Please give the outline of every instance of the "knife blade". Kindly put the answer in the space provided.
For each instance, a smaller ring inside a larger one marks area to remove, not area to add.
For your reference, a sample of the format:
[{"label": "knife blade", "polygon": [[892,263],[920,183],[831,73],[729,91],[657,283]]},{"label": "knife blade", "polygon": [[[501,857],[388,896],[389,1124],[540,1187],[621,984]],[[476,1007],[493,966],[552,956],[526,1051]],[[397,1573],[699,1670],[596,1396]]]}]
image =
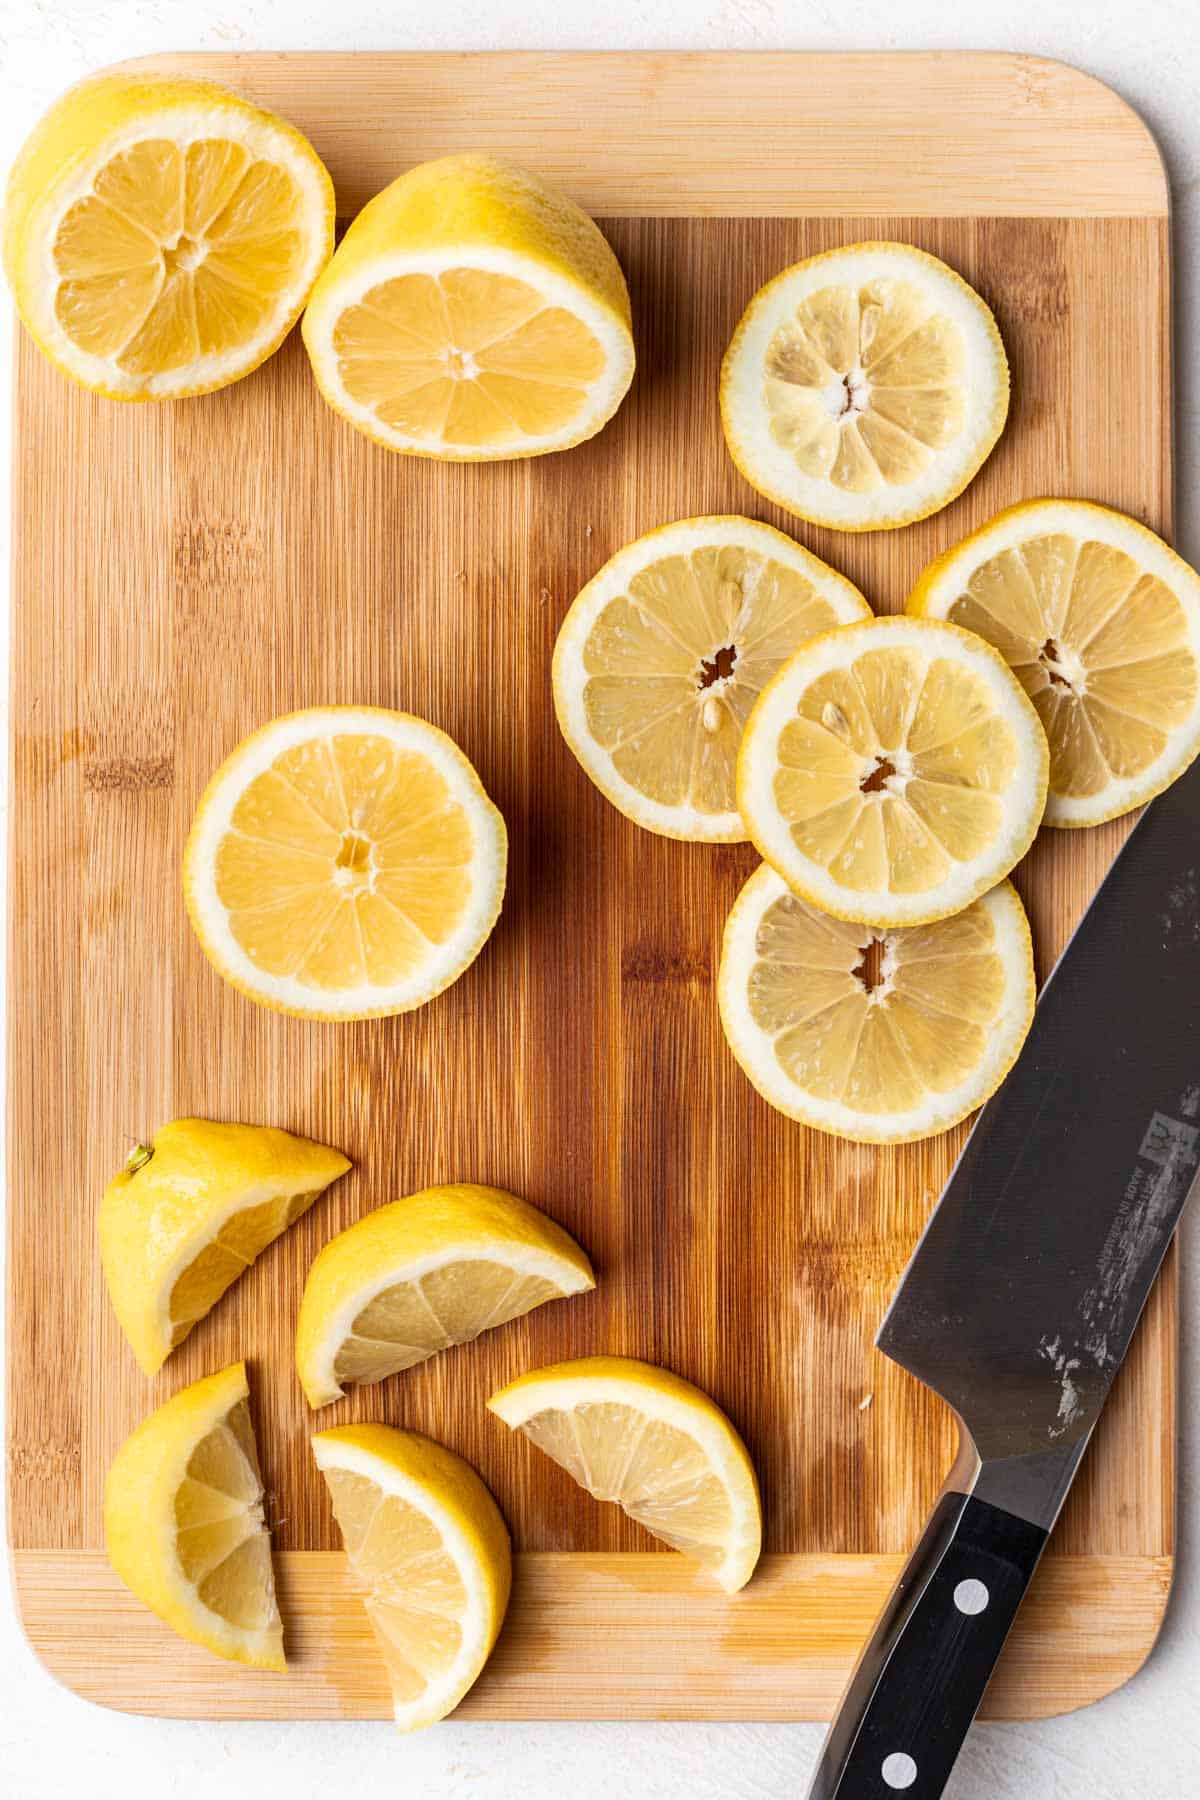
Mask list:
[{"label": "knife blade", "polygon": [[1028,1040],[1009,1078],[980,1114],[877,1334],[879,1348],[950,1403],[961,1426],[960,1452],[936,1508],[851,1678],[818,1765],[810,1800],[934,1800],[941,1792],[1122,1361],[1200,1167],[1200,771],[1199,764],[1147,810],[1108,873],[1043,991]]}]

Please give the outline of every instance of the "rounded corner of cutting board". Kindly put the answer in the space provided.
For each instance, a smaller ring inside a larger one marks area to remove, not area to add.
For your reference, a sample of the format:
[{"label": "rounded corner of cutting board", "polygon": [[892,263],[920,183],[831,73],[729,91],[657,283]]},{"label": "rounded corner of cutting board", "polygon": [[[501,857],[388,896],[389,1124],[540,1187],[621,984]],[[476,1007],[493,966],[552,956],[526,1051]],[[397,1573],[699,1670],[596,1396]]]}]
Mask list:
[{"label": "rounded corner of cutting board", "polygon": [[1052,96],[1054,105],[1071,115],[1081,111],[1094,119],[1096,129],[1107,129],[1122,142],[1128,162],[1130,212],[1170,215],[1170,182],[1166,163],[1154,131],[1134,105],[1114,86],[1075,64],[1047,56],[1017,54],[1011,56],[1021,81]]}]

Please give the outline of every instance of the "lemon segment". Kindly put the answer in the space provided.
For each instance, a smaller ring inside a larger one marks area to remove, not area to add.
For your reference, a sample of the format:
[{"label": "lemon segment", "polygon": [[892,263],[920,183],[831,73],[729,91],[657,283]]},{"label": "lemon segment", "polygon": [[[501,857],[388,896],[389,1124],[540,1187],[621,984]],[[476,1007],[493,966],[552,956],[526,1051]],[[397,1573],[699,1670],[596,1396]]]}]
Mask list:
[{"label": "lemon segment", "polygon": [[257,367],[290,331],[333,248],[334,196],[329,176],[307,140],[288,123],[211,83],[133,73],[101,75],[67,91],[36,126],[12,168],[6,198],[3,257],[19,311],[34,340],[65,375],[112,398],[136,400],[194,395],[225,385]]},{"label": "lemon segment", "polygon": [[871,617],[867,602],[853,585],[780,532],[741,517],[699,517],[660,527],[624,547],[583,589],[564,618],[553,658],[553,691],[560,729],[588,776],[627,818],[664,835],[696,841],[738,842],[747,835],[736,802],[736,759],[743,726],[756,697],[789,655],[809,637],[840,623]]},{"label": "lemon segment", "polygon": [[845,531],[896,527],[936,512],[957,495],[977,473],[1002,432],[1010,399],[1007,360],[994,318],[981,297],[946,264],[908,244],[865,242],[816,255],[782,272],[752,297],[726,353],[719,382],[722,420],[730,455],[755,489],[802,518]]},{"label": "lemon segment", "polygon": [[377,1381],[551,1301],[594,1288],[595,1279],[587,1256],[565,1231],[528,1202],[497,1189],[468,1183],[430,1188],[374,1210],[325,1245],[310,1269],[301,1302],[297,1332],[297,1368],[310,1406],[320,1407],[342,1397],[346,1385]]},{"label": "lemon segment", "polygon": [[354,221],[313,293],[302,328],[317,382],[330,405],[359,429],[390,448],[453,460],[506,459],[564,449],[596,433],[616,410],[632,379],[634,360],[628,293],[616,258],[594,222],[576,206],[515,166],[485,155],[457,155],[413,167],[372,200]]},{"label": "lemon segment", "polygon": [[318,1018],[360,1018],[410,1010],[445,990],[474,960],[499,916],[505,880],[507,841],[504,823],[463,752],[444,733],[418,718],[377,708],[332,707],[307,710],[275,720],[241,743],[216,773],[197,809],[184,857],[185,900],[201,945],[220,973],[252,998],[281,1010]]},{"label": "lemon segment", "polygon": [[245,1365],[239,1363],[185,1387],[150,1415],[123,1444],[109,1470],[105,1494],[105,1528],[110,1563],[133,1593],[180,1635],[228,1659],[279,1671],[285,1663],[268,1534],[263,1515],[263,1489],[249,1409]]},{"label": "lemon segment", "polygon": [[757,701],[744,732],[738,765],[738,800],[749,834],[764,858],[803,899],[838,917],[880,927],[925,923],[961,910],[1005,876],[1031,844],[1044,808],[1048,766],[1047,742],[1032,703],[997,651],[977,636],[950,624],[892,617],[844,627],[812,640],[790,659]]},{"label": "lemon segment", "polygon": [[150,1144],[139,1145],[105,1190],[97,1220],[101,1259],[113,1308],[142,1370],[151,1376],[229,1287],[273,1240],[282,1234],[351,1163],[340,1152],[277,1129],[183,1118],[160,1127]]},{"label": "lemon segment", "polygon": [[726,923],[718,983],[719,1012],[730,1049],[753,1084],[769,1105],[804,1124],[857,1142],[909,1142],[945,1131],[979,1106],[994,1092],[1015,1060],[1032,1023],[1036,995],[1031,937],[1023,906],[1007,881],[947,920],[881,932],[823,914],[795,895],[774,870],[764,864],[746,883]]},{"label": "lemon segment", "polygon": [[906,606],[913,616],[951,620],[987,638],[1010,664],[1037,709],[1049,741],[1051,761],[1045,823],[1065,827],[1092,825],[1132,810],[1159,793],[1180,775],[1200,750],[1200,576],[1141,523],[1105,507],[1081,501],[1049,499],[1009,507],[931,564],[920,577]]},{"label": "lemon segment", "polygon": [[488,1407],[511,1428],[519,1429],[596,1498],[614,1502],[665,1544],[700,1563],[728,1593],[738,1591],[751,1577],[761,1550],[761,1513],[756,1475],[744,1444],[725,1414],[699,1389],[665,1369],[633,1359],[600,1355],[533,1370],[492,1395]]},{"label": "lemon segment", "polygon": [[494,1500],[473,1468],[454,1453],[420,1435],[374,1424],[335,1428],[312,1437],[313,1453],[325,1479],[351,1568],[364,1590],[364,1601],[392,1686],[396,1725],[406,1732],[435,1723],[456,1707],[481,1673],[502,1625],[511,1585],[511,1550],[508,1532]]}]

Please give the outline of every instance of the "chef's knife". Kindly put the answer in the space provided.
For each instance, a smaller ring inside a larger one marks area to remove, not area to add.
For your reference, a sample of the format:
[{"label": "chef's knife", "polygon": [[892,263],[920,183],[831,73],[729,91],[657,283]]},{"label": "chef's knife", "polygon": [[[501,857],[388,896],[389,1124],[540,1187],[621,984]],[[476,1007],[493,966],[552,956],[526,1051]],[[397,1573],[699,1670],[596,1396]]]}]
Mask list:
[{"label": "chef's knife", "polygon": [[933,1514],[850,1680],[818,1765],[809,1800],[936,1800],[945,1784],[1148,1297],[1200,1162],[1200,775],[1200,764],[1146,812],[1116,861],[1051,976],[1017,1066],[982,1112],[908,1267],[878,1335],[879,1348],[950,1403],[962,1428],[961,1451]]}]

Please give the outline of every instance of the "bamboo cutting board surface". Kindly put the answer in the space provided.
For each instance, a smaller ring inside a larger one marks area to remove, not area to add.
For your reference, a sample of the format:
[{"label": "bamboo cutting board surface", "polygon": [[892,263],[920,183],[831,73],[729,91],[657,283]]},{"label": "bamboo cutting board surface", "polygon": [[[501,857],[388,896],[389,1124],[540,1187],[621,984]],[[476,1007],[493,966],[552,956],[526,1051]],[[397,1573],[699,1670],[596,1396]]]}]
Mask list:
[{"label": "bamboo cutting board surface", "polygon": [[[493,1662],[462,1710],[475,1717],[825,1717],[950,1463],[955,1432],[943,1406],[873,1350],[873,1332],[965,1132],[898,1150],[845,1145],[787,1122],[759,1101],[723,1047],[713,989],[721,926],[754,852],[668,843],[625,822],[589,784],[559,739],[549,699],[550,649],[567,604],[604,559],[635,534],[684,514],[739,510],[789,529],[893,611],[926,561],[1005,503],[1055,491],[1109,502],[1168,532],[1171,524],[1168,200],[1158,153],[1138,119],[1107,89],[1062,66],[1002,55],[416,56],[174,56],[156,66],[222,79],[293,119],[330,165],[345,215],[414,160],[473,145],[522,159],[599,214],[630,278],[640,363],[632,395],[600,438],[568,454],[503,466],[447,467],[394,456],[352,432],[318,398],[298,337],[244,383],[178,406],[119,407],[78,391],[18,345],[10,981],[9,1524],[20,1605],[32,1643],[53,1671],[89,1698],[140,1711],[221,1717],[382,1716],[389,1710],[365,1619],[349,1591],[289,1352],[302,1275],[320,1243],[369,1207],[440,1179],[489,1181],[529,1196],[580,1238],[597,1263],[598,1292],[550,1307],[326,1411],[318,1423],[375,1417],[429,1431],[475,1461],[501,1501],[519,1552],[511,1616]],[[276,713],[332,701],[396,706],[430,717],[464,745],[510,825],[510,885],[502,921],[481,958],[448,994],[411,1016],[341,1027],[285,1019],[255,1007],[219,981],[193,942],[178,893],[181,846],[205,779],[240,737]],[[899,532],[850,537],[793,525],[745,486],[724,452],[714,399],[719,358],[747,298],[772,273],[815,250],[872,236],[912,240],[956,266],[994,305],[1014,368],[1013,412],[1000,447],[967,493],[937,517]],[[123,1435],[168,1393],[241,1355],[249,1360],[292,1662],[286,1677],[249,1673],[181,1643],[124,1592],[103,1559],[102,1479]],[[1155,1639],[1172,1573],[1176,1299],[1171,1261],[987,1701],[991,1717],[1037,1716],[1085,1704],[1132,1674]],[[260,1260],[151,1383],[139,1375],[107,1305],[93,1240],[98,1195],[134,1139],[184,1113],[283,1125],[344,1147],[356,1168]],[[759,1577],[731,1601],[485,1413],[485,1396],[527,1366],[602,1349],[660,1360],[710,1390],[743,1430],[763,1480],[767,1554]],[[1088,833],[1046,833],[1018,874],[1044,976],[1125,832],[1120,823]]]}]

